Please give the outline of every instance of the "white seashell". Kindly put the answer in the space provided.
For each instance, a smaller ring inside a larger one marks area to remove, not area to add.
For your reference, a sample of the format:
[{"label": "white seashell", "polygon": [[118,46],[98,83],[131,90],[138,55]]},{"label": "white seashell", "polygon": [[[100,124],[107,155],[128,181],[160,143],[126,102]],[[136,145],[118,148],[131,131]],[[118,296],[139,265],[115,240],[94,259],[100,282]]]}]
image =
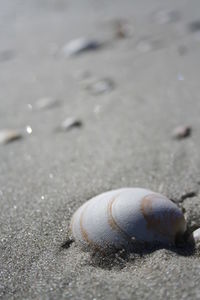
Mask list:
[{"label": "white seashell", "polygon": [[83,125],[82,121],[74,117],[69,117],[67,118],[62,122],[58,128],[59,129],[62,131],[67,131],[73,128],[74,127],[81,127]]},{"label": "white seashell", "polygon": [[143,242],[160,242],[166,244],[174,244],[177,236],[184,233],[186,229],[186,222],[182,213],[176,205],[164,196],[146,189],[138,188],[123,188],[116,190],[110,191],[99,195],[89,200],[78,209],[72,217],[70,226],[72,235],[76,242],[85,248],[90,248],[94,250],[103,250],[109,248],[121,249],[122,248],[129,249],[134,241]]},{"label": "white seashell", "polygon": [[81,53],[84,52],[98,49],[101,45],[101,43],[95,40],[93,40],[82,37],[71,41],[63,47],[63,53],[67,56],[73,56]]},{"label": "white seashell", "polygon": [[190,136],[192,131],[192,130],[191,126],[187,125],[181,125],[177,127],[173,130],[173,137],[177,139],[182,139]]},{"label": "white seashell", "polygon": [[17,130],[13,129],[2,129],[4,130],[0,130],[0,144],[6,144],[15,140],[22,138],[22,133]]}]

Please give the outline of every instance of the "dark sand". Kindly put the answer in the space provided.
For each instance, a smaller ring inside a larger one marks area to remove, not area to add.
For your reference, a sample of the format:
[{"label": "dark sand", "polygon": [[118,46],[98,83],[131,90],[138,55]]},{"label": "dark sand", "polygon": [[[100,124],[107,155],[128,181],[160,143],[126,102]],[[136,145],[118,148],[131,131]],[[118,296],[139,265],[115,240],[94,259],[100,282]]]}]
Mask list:
[{"label": "dark sand", "polygon": [[[197,26],[187,26],[191,22],[200,20],[200,4],[198,0],[147,0],[112,1],[16,0],[8,1],[0,0],[0,128],[24,128],[28,125],[32,127],[33,132],[22,139],[0,147],[0,294],[3,299],[194,299],[200,299],[200,262],[198,253],[190,255],[185,249],[180,253],[162,248],[144,256],[132,255],[130,259],[99,265],[73,243],[68,249],[61,247],[67,240],[69,222],[73,212],[88,199],[97,194],[111,189],[129,186],[145,187],[162,193],[184,206],[191,226],[199,226],[200,206],[199,188],[200,176],[200,34]],[[109,42],[101,49],[72,58],[63,57],[61,48],[69,41],[80,36],[87,36]],[[116,83],[113,91],[97,96],[91,95],[77,78],[77,74],[89,70],[94,78],[109,77]],[[129,37],[117,40],[113,38],[113,21],[120,18],[127,20],[131,32]],[[58,132],[54,130],[65,118],[72,116],[80,118],[85,125],[66,132]],[[44,110],[29,110],[41,96],[61,99],[60,105]],[[180,124],[192,125],[192,136],[179,141],[171,137],[173,129]],[[197,195],[193,198],[187,198],[190,192]]]}]

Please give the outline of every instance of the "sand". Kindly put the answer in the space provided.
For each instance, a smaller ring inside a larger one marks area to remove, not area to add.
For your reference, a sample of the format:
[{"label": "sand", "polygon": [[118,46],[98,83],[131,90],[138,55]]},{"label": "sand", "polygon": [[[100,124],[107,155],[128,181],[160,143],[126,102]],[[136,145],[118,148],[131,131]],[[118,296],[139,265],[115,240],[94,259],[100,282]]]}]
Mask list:
[{"label": "sand", "polygon": [[[16,0],[6,1],[0,2],[0,129],[7,128],[22,130],[24,134],[23,138],[0,147],[0,294],[2,299],[191,299],[200,299],[200,263],[198,251],[192,254],[186,249],[156,249],[143,255],[133,254],[128,258],[117,258],[109,263],[100,264],[72,243],[69,247],[62,247],[68,239],[68,225],[73,212],[89,198],[107,190],[130,186],[144,187],[164,194],[184,208],[191,228],[199,227],[200,205],[199,191],[200,173],[200,120],[199,115],[200,37],[198,27],[189,24],[200,19],[198,1],[175,0],[171,1],[158,0],[90,1]],[[101,49],[83,53],[74,57],[65,57],[62,50],[68,41],[81,37],[93,38],[105,43]],[[85,87],[91,79],[109,78],[115,83],[113,89],[96,96]],[[171,137],[174,128],[182,124],[192,126],[192,135],[180,141]],[[55,130],[68,116],[82,120],[83,126],[64,131]],[[59,104],[45,109],[36,109],[37,100],[43,97],[50,97],[60,100]],[[125,21],[127,37],[116,39],[113,24],[120,19]],[[32,127],[32,132],[26,132],[26,126]],[[84,79],[80,77],[88,73],[90,77]]]}]

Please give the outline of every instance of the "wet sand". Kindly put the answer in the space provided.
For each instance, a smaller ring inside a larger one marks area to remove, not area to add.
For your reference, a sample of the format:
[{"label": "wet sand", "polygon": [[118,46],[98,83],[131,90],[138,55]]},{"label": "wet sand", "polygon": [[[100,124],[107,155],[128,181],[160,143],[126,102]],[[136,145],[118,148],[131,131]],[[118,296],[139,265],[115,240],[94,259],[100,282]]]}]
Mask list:
[{"label": "wet sand", "polygon": [[[143,187],[163,193],[186,210],[186,217],[191,228],[200,227],[200,200],[199,193],[200,171],[200,117],[199,85],[200,69],[200,31],[198,27],[200,4],[195,0],[155,1],[110,1],[19,0],[7,1],[1,0],[0,5],[0,85],[1,89],[0,112],[0,129],[11,128],[23,131],[23,138],[0,146],[0,296],[6,299],[200,299],[200,269],[199,252],[191,253],[184,249],[158,249],[142,255],[133,254],[128,258],[119,258],[109,263],[100,264],[78,248],[74,243],[67,247],[62,247],[68,239],[68,225],[73,212],[88,199],[104,191],[127,186]],[[74,57],[66,57],[62,50],[69,41],[82,36],[101,41],[105,44],[100,49],[83,53]],[[113,88],[100,94],[93,93],[87,87],[88,83],[107,77],[114,83]],[[181,124],[192,126],[192,135],[177,141],[172,137],[173,129]],[[63,121],[70,116],[82,121],[82,126],[75,126],[66,131],[56,130]],[[37,100],[44,97],[58,98],[57,104],[44,109],[37,109]],[[127,34],[116,39],[115,22],[120,19]]]}]

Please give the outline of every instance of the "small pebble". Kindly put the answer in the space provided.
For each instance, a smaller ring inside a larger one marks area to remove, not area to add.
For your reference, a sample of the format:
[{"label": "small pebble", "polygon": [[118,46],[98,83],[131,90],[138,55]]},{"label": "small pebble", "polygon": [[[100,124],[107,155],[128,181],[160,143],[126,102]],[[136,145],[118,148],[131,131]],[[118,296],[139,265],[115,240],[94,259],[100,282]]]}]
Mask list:
[{"label": "small pebble", "polygon": [[19,139],[22,138],[22,133],[17,130],[13,129],[4,129],[0,130],[0,144],[6,144],[8,143]]},{"label": "small pebble", "polygon": [[125,38],[129,35],[128,29],[124,22],[120,20],[116,20],[114,23],[114,29],[115,37],[120,39]]},{"label": "small pebble", "polygon": [[91,94],[96,95],[97,95],[109,92],[114,89],[114,83],[111,79],[107,78],[104,78],[97,80],[86,85],[86,88]]},{"label": "small pebble", "polygon": [[200,31],[200,20],[195,20],[197,21],[194,21],[188,24],[188,28],[191,33],[194,33]]},{"label": "small pebble", "polygon": [[189,238],[189,241],[195,243],[195,244],[198,248],[200,245],[200,228],[199,228],[194,231],[192,233]]},{"label": "small pebble", "polygon": [[77,119],[73,117],[69,117],[67,118],[63,121],[59,127],[59,129],[63,131],[67,131],[75,127],[81,127],[83,125],[81,120]]},{"label": "small pebble", "polygon": [[26,126],[26,131],[29,135],[32,134],[32,128],[30,126]]},{"label": "small pebble", "polygon": [[200,243],[200,228],[199,228],[193,232],[193,236],[195,241],[196,242]]},{"label": "small pebble", "polygon": [[55,107],[59,105],[60,104],[60,100],[54,98],[48,97],[43,97],[45,98],[41,98],[36,101],[35,108],[38,110],[43,110]]},{"label": "small pebble", "polygon": [[67,56],[72,56],[80,54],[84,52],[91,51],[93,51],[99,49],[102,45],[99,41],[82,37],[71,41],[68,43],[63,47],[63,53]]},{"label": "small pebble", "polygon": [[177,127],[176,127],[173,132],[173,137],[177,139],[182,139],[190,136],[192,131],[192,128],[190,126],[186,125],[182,125]]}]

